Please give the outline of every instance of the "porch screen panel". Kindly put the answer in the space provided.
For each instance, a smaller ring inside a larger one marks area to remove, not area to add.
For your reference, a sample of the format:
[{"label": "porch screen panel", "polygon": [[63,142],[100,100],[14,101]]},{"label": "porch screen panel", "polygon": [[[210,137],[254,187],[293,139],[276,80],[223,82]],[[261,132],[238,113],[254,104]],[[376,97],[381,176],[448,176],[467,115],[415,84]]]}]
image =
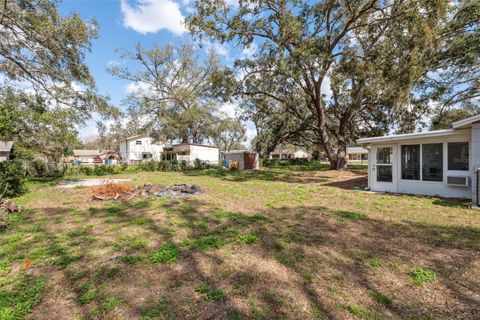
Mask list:
[{"label": "porch screen panel", "polygon": [[390,147],[386,147],[382,148],[378,148],[376,157],[377,163],[377,182],[393,182],[393,168],[392,164],[393,156],[393,149]]},{"label": "porch screen panel", "polygon": [[437,144],[422,144],[422,181],[436,181],[440,182],[443,181],[443,146],[442,142]]},{"label": "porch screen panel", "polygon": [[405,145],[401,147],[401,171],[402,179],[407,180],[420,180],[420,145]]}]

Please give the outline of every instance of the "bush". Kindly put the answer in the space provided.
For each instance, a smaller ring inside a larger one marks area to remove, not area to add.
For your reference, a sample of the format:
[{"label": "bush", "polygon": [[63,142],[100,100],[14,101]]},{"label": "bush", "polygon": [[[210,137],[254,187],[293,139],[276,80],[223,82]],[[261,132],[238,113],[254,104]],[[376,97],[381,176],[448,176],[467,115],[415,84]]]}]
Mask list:
[{"label": "bush", "polygon": [[26,177],[26,171],[22,163],[17,161],[5,161],[0,163],[0,195],[5,191],[4,196],[9,197],[16,196],[21,194],[26,191],[25,185],[24,185]]},{"label": "bush", "polygon": [[67,164],[59,163],[46,162],[42,160],[38,159],[33,159],[33,160],[25,162],[27,170],[27,175],[32,178],[63,177],[68,170]]},{"label": "bush", "polygon": [[149,255],[149,260],[153,263],[174,263],[177,261],[178,255],[179,254],[177,246],[173,244],[167,244],[162,246],[161,246],[159,250],[156,252]]},{"label": "bush", "polygon": [[436,273],[433,271],[428,269],[424,269],[420,267],[415,267],[410,273],[410,275],[414,284],[419,286],[422,285],[426,283],[431,283],[436,282],[437,278]]},{"label": "bush", "polygon": [[27,168],[28,168],[28,174],[32,177],[45,177],[48,171],[47,163],[45,161],[38,159],[33,159],[29,164]]},{"label": "bush", "polygon": [[261,164],[261,166],[266,167],[274,167],[272,168],[279,167],[283,167],[295,165],[305,165],[309,163],[310,161],[306,158],[296,158],[292,159],[262,159]]}]

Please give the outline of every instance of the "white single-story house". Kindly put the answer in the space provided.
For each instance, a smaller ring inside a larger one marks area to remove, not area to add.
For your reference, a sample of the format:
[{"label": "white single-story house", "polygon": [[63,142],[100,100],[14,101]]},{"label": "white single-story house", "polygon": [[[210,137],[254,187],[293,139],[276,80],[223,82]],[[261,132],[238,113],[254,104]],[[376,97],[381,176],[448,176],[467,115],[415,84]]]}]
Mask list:
[{"label": "white single-story house", "polygon": [[11,159],[12,155],[13,145],[13,141],[0,141],[0,162],[2,162]]},{"label": "white single-story house", "polygon": [[479,205],[479,191],[478,186],[480,175],[478,171],[480,167],[480,114],[472,117],[453,123],[452,128],[444,130],[359,139],[357,142],[369,148],[368,187],[373,191],[427,195],[472,199],[475,205]]},{"label": "white single-story house", "polygon": [[347,147],[347,156],[349,161],[364,161],[368,160],[368,149],[361,147]]},{"label": "white single-story house", "polygon": [[179,162],[185,161],[189,164],[193,164],[197,158],[201,161],[216,165],[219,163],[219,148],[216,146],[198,144],[186,143],[181,143],[179,144],[175,144],[171,146],[165,146],[161,155],[161,160],[164,161],[176,160]]},{"label": "white single-story house", "polygon": [[100,164],[104,163],[115,164],[119,157],[118,153],[114,151],[108,150],[73,150],[73,161],[77,163],[84,164]]},{"label": "white single-story house", "polygon": [[298,147],[284,148],[280,146],[279,148],[278,148],[274,151],[270,153],[269,158],[272,159],[297,159],[299,158],[304,159],[311,158],[310,154],[303,149]]},{"label": "white single-story house", "polygon": [[259,156],[256,152],[244,150],[235,150],[225,153],[223,156],[223,166],[229,169],[234,168],[240,170],[259,170]]},{"label": "white single-story house", "polygon": [[99,157],[100,155],[100,150],[73,150],[74,157],[74,161],[79,163],[86,164],[101,163],[101,161]]},{"label": "white single-story house", "polygon": [[190,164],[194,163],[195,159],[196,159],[213,164],[218,164],[219,158],[219,148],[215,146],[196,144],[183,143],[170,145],[163,143],[154,143],[152,138],[145,135],[139,135],[135,136],[129,137],[120,143],[120,152],[123,162],[131,164],[139,163],[145,161],[171,161],[175,160],[180,162],[185,161]]}]

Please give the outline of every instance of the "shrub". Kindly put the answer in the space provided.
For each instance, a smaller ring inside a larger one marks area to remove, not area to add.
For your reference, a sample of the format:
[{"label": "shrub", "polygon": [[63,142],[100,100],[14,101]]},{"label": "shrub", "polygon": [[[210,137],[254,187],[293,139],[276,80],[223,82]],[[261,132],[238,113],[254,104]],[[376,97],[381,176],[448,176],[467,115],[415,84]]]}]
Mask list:
[{"label": "shrub", "polygon": [[258,236],[254,234],[246,234],[238,237],[237,242],[244,244],[249,244],[258,242],[260,240]]},{"label": "shrub", "polygon": [[4,196],[9,197],[16,196],[21,194],[26,191],[25,185],[26,172],[22,163],[17,161],[5,161],[0,163],[0,195],[5,191]]},{"label": "shrub", "polygon": [[434,271],[428,269],[424,269],[420,267],[416,267],[409,273],[412,278],[414,284],[417,285],[422,285],[426,283],[431,283],[436,282],[437,279],[436,274]]},{"label": "shrub", "polygon": [[172,244],[168,244],[161,246],[158,251],[149,255],[149,260],[153,263],[174,263],[177,261],[178,255],[178,249],[176,245]]},{"label": "shrub", "polygon": [[38,159],[34,159],[29,163],[28,170],[29,175],[33,177],[44,177],[47,175],[48,169],[47,164],[45,161]]}]

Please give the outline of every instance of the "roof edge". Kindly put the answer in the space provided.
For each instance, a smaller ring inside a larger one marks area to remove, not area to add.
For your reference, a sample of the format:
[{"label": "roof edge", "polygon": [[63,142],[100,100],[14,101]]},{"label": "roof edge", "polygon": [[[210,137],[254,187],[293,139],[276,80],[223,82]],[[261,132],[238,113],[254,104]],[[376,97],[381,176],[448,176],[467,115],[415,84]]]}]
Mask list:
[{"label": "roof edge", "polygon": [[358,139],[356,143],[363,144],[375,142],[387,142],[391,141],[404,140],[420,138],[436,137],[447,136],[452,135],[457,133],[461,133],[465,130],[446,129],[444,130],[440,130],[425,132],[414,133],[395,135],[384,136],[367,138]]},{"label": "roof edge", "polygon": [[460,128],[464,126],[472,124],[480,121],[480,114],[472,116],[471,117],[454,122],[453,121],[452,127],[455,129]]}]

